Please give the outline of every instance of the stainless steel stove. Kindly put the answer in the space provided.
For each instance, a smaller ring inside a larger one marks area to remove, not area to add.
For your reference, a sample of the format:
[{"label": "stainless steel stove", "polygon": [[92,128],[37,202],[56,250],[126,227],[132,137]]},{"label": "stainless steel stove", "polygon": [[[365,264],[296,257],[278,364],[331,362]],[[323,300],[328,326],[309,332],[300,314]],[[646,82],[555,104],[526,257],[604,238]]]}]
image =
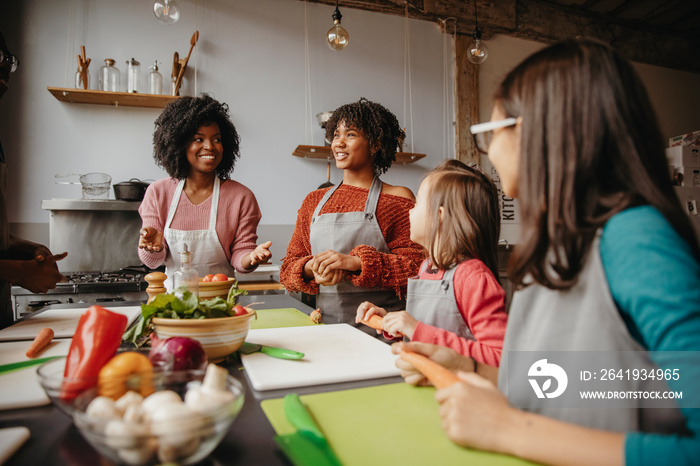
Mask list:
[{"label": "stainless steel stove", "polygon": [[11,295],[15,319],[36,311],[46,306],[55,304],[74,303],[97,303],[125,301],[146,301],[148,296],[145,291],[148,285],[143,277],[151,271],[142,266],[126,267],[118,271],[108,272],[76,272],[64,273],[68,280],[66,283],[60,283],[53,289],[44,294],[38,294],[14,285],[11,290]]}]

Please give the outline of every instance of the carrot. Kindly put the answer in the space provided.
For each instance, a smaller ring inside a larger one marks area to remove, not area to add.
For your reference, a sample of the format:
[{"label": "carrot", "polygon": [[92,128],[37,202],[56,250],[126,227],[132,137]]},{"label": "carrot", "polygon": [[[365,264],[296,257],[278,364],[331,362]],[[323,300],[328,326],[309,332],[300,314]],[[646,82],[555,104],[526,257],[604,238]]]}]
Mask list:
[{"label": "carrot", "polygon": [[26,357],[30,358],[34,358],[40,354],[44,348],[46,348],[52,340],[54,336],[54,331],[50,328],[42,328],[37,335],[28,349],[26,353]]},{"label": "carrot", "polygon": [[361,320],[361,324],[362,323],[368,326],[377,330],[383,330],[383,318],[377,314],[373,314],[368,320]]},{"label": "carrot", "polygon": [[459,381],[459,378],[454,373],[423,355],[410,351],[403,350],[400,354],[400,358],[413,365],[415,369],[422,373],[436,388],[440,389],[445,388]]}]

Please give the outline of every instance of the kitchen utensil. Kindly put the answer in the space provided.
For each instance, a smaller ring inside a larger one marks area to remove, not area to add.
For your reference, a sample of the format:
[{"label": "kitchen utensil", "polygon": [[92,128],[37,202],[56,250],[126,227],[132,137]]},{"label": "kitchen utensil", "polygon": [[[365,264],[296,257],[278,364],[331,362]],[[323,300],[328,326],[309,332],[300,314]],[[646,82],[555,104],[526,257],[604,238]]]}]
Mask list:
[{"label": "kitchen utensil", "polygon": [[294,433],[282,436],[276,436],[275,440],[295,465],[300,466],[312,464],[322,466],[338,466],[342,464],[336,456],[322,432],[309,413],[297,394],[291,393],[284,396],[284,409],[285,415],[290,424],[298,430]]},{"label": "kitchen utensil", "polygon": [[290,308],[283,308],[279,309],[263,309],[255,311],[258,317],[251,322],[251,329],[277,328],[286,327],[312,326],[317,325],[311,321],[308,315],[296,309]]},{"label": "kitchen utensil", "polygon": [[61,178],[73,176],[78,176],[80,181],[79,183],[75,182],[66,182],[56,181],[55,184],[80,184],[82,187],[82,198],[87,200],[108,199],[109,193],[109,189],[111,182],[111,176],[103,173],[93,172],[94,173],[80,174],[75,174],[71,173],[54,175],[57,178]]},{"label": "kitchen utensil", "polygon": [[330,181],[331,166],[331,162],[329,158],[328,162],[327,171],[327,181],[320,185],[318,189],[322,189],[330,187],[335,185]]},{"label": "kitchen utensil", "polygon": [[149,184],[148,182],[140,180],[136,178],[132,178],[128,181],[122,182],[114,184],[113,187],[115,199],[129,201],[142,201]]},{"label": "kitchen utensil", "polygon": [[310,386],[399,376],[400,372],[395,365],[397,356],[392,354],[390,346],[375,338],[347,324],[315,325],[285,328],[251,329],[246,339],[262,345],[291,348],[304,353],[304,364],[293,364],[258,353],[242,354],[241,359],[251,386],[256,390],[261,391]]},{"label": "kitchen utensil", "polygon": [[0,365],[0,374],[2,374],[32,366],[37,365],[56,358],[57,356],[47,357],[34,359],[6,364]]},{"label": "kitchen utensil", "polygon": [[[302,359],[304,357],[304,353],[299,352],[283,348],[268,346],[248,342],[244,342],[238,350],[240,354],[249,354],[257,352],[261,352],[268,355],[279,359],[296,360]],[[0,371],[3,369],[0,365]]]},{"label": "kitchen utensil", "polygon": [[[460,447],[449,440],[442,428],[434,387],[414,387],[402,382],[376,386],[305,395],[301,399],[337,455],[345,466],[359,466],[373,464],[429,465],[532,466],[530,462],[515,457]],[[261,406],[277,435],[285,436],[296,431],[285,415],[283,398],[261,400]]]},{"label": "kitchen utensil", "polygon": [[78,65],[78,69],[76,73],[76,88],[82,88],[86,90],[89,88],[89,76],[88,69],[91,59],[87,58],[86,55],[85,46],[80,46],[81,54],[77,55]]},{"label": "kitchen utensil", "polygon": [[184,62],[181,67],[180,67],[175,85],[174,95],[179,95],[179,92],[184,74],[191,54],[194,47],[198,40],[199,33],[197,29],[191,38],[190,43],[191,45],[187,56]]}]

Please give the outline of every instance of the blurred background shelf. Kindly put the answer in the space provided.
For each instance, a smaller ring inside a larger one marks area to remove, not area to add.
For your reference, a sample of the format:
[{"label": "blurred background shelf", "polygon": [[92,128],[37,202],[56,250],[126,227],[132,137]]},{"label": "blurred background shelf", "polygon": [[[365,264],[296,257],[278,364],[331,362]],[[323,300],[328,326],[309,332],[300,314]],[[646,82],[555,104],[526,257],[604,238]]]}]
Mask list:
[{"label": "blurred background shelf", "polygon": [[47,90],[57,99],[63,102],[118,106],[158,108],[163,108],[171,101],[178,98],[178,96],[144,94],[138,93],[114,92],[65,88],[47,87]]},{"label": "blurred background shelf", "polygon": [[[330,147],[324,146],[299,145],[293,152],[292,155],[297,157],[306,158],[328,160],[332,160],[333,156]],[[393,163],[405,164],[412,163],[426,156],[426,154],[398,152],[396,154],[396,161]]]}]

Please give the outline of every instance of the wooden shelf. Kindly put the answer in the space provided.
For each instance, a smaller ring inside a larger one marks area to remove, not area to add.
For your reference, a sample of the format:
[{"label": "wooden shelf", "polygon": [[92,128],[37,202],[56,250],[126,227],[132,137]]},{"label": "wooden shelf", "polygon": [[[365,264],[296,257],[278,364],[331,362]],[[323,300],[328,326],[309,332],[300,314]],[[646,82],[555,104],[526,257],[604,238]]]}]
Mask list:
[{"label": "wooden shelf", "polygon": [[71,103],[79,103],[131,107],[163,108],[171,101],[178,98],[178,96],[142,94],[136,93],[114,92],[65,88],[47,87],[47,90],[59,101]]},{"label": "wooden shelf", "polygon": [[[293,156],[304,158],[328,160],[333,160],[333,156],[330,147],[324,146],[319,146],[299,145],[292,153]],[[399,152],[396,153],[396,161],[393,163],[402,164],[412,163],[426,156],[426,154]]]}]

